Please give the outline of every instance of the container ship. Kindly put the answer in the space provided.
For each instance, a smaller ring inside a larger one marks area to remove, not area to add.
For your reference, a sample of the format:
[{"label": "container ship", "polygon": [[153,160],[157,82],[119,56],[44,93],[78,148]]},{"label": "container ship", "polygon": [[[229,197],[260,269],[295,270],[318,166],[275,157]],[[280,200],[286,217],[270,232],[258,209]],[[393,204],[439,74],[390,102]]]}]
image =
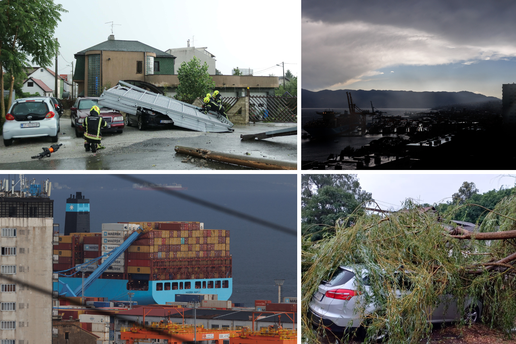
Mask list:
[{"label": "container ship", "polygon": [[171,185],[165,184],[156,184],[146,183],[144,184],[133,184],[133,188],[139,190],[159,190],[163,189],[170,190],[187,190],[187,187],[184,187],[180,184],[175,183]]},{"label": "container ship", "polygon": [[[84,296],[103,297],[110,301],[135,301],[139,304],[164,304],[176,301],[177,294],[210,294],[216,300],[228,300],[232,293],[232,259],[229,248],[230,242],[229,230],[214,230],[204,229],[204,224],[200,222],[130,222],[102,224],[102,233],[73,233],[59,237],[58,245],[54,245],[54,273],[59,273],[59,282],[54,282],[54,290],[62,294],[66,289],[66,285],[72,290],[78,289],[82,291],[82,282],[93,274],[93,279],[84,292]],[[110,252],[121,254],[96,279],[100,266],[108,257],[99,258]]]}]

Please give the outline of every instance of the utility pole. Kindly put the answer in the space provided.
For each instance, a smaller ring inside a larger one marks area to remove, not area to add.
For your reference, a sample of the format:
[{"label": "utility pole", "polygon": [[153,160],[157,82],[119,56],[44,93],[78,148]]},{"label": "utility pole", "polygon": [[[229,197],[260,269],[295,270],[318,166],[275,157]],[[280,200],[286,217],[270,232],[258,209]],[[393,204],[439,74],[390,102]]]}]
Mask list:
[{"label": "utility pole", "polygon": [[58,40],[56,37],[56,49],[55,68],[55,93],[54,91],[55,98],[58,98],[58,57],[59,51],[58,44]]},{"label": "utility pole", "polygon": [[[285,91],[285,77],[284,66],[284,62],[282,62],[281,65],[283,69],[283,85]],[[277,64],[277,66],[280,66],[280,64]]]},{"label": "utility pole", "polygon": [[73,61],[71,62],[72,66],[72,75],[71,79],[72,91],[72,99],[74,99],[74,74]]}]

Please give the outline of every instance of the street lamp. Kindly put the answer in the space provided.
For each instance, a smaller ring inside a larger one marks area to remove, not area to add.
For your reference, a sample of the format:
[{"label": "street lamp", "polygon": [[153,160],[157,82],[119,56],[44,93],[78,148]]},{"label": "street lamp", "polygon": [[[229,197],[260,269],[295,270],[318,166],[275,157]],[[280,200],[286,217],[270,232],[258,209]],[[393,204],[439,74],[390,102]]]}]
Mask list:
[{"label": "street lamp", "polygon": [[281,287],[284,283],[285,280],[283,279],[274,279],[275,283],[278,287],[278,303],[281,303]]}]

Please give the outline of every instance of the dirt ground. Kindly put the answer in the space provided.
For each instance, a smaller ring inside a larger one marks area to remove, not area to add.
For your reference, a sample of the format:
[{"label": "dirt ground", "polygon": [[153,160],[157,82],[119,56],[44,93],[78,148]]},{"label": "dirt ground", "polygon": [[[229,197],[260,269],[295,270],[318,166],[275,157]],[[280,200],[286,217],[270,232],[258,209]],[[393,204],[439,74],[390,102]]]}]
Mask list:
[{"label": "dirt ground", "polygon": [[[421,344],[425,343],[446,344],[493,344],[497,343],[510,344],[516,344],[516,332],[513,332],[512,339],[506,339],[504,335],[501,331],[491,329],[486,325],[478,323],[468,327],[458,328],[452,324],[445,326],[434,328],[430,340],[425,339],[421,340]],[[322,344],[342,344],[334,338],[326,338],[318,337],[319,343]],[[361,340],[355,340],[347,343],[351,344],[356,344],[361,343]]]},{"label": "dirt ground", "polygon": [[504,339],[505,337],[503,333],[499,331],[490,329],[485,324],[475,324],[470,327],[465,327],[461,329],[454,326],[450,326],[439,329],[435,329],[432,334],[430,343],[451,344],[486,344],[499,343],[516,344],[516,333],[512,333],[512,340]]}]

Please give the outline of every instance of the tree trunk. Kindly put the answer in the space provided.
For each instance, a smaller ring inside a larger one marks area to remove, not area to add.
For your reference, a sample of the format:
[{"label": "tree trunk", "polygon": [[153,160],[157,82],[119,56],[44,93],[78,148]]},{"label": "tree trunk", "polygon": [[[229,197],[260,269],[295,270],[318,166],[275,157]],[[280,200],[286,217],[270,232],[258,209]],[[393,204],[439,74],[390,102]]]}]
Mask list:
[{"label": "tree trunk", "polygon": [[[464,239],[487,240],[499,240],[516,238],[516,230],[498,232],[476,233],[472,233],[460,227],[456,227],[454,231],[452,231],[450,236],[457,239]],[[462,235],[453,235],[457,232],[462,233]]]}]

